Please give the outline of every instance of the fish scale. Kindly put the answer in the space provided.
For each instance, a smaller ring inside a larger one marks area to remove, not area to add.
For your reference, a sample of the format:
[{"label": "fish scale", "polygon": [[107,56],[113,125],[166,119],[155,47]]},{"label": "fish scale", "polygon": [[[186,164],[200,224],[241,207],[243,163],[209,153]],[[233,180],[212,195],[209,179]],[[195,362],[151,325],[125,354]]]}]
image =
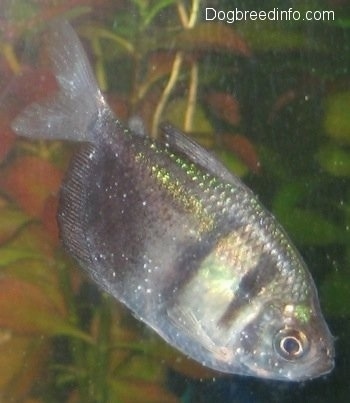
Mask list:
[{"label": "fish scale", "polygon": [[333,339],[321,313],[316,288],[304,262],[283,229],[246,186],[213,156],[170,124],[162,125],[163,137],[155,142],[141,133],[135,133],[123,126],[110,109],[97,85],[82,46],[72,27],[66,21],[56,20],[49,31],[49,40],[51,60],[60,89],[56,96],[42,104],[30,104],[14,121],[12,127],[18,134],[34,139],[40,138],[69,140],[82,143],[67,172],[60,194],[58,218],[61,238],[66,249],[101,288],[123,303],[141,320],[177,349],[206,366],[221,372],[290,381],[306,380],[328,373],[334,366]]}]

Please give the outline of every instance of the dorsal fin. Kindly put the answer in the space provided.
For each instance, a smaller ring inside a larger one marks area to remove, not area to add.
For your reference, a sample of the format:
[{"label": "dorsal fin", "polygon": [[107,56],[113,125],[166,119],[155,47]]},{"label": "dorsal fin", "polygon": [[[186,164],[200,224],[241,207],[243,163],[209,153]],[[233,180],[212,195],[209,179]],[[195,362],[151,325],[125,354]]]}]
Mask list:
[{"label": "dorsal fin", "polygon": [[225,166],[206,150],[193,140],[185,135],[179,130],[169,123],[162,123],[161,128],[164,135],[164,139],[175,152],[180,152],[186,155],[189,160],[205,169],[215,176],[219,178],[223,181],[231,184],[235,186],[244,187],[245,189],[245,186],[238,177],[234,176]]}]

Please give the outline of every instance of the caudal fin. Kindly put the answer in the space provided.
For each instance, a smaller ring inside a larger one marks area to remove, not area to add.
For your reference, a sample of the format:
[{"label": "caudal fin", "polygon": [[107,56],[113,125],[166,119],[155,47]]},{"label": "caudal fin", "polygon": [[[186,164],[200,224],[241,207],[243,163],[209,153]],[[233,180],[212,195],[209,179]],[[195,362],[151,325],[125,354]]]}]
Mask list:
[{"label": "caudal fin", "polygon": [[111,113],[98,87],[85,52],[77,35],[69,23],[64,20],[58,20],[53,23],[49,33],[49,50],[54,72],[60,88],[55,97],[46,101],[29,105],[12,123],[12,127],[17,134],[31,138],[64,139],[75,141],[92,141],[92,133],[88,129],[91,124],[106,113]]}]

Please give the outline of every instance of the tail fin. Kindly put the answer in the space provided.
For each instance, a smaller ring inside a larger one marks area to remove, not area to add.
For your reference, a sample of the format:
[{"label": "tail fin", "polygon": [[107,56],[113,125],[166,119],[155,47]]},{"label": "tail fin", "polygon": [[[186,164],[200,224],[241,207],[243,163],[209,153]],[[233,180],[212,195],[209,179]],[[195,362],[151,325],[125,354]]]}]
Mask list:
[{"label": "tail fin", "polygon": [[53,23],[49,33],[50,56],[56,78],[60,88],[59,92],[54,98],[41,103],[30,104],[14,121],[12,127],[17,134],[31,138],[62,139],[77,141],[92,141],[92,133],[88,129],[92,122],[106,113],[111,113],[99,89],[82,45],[71,25],[66,20],[58,20]]}]

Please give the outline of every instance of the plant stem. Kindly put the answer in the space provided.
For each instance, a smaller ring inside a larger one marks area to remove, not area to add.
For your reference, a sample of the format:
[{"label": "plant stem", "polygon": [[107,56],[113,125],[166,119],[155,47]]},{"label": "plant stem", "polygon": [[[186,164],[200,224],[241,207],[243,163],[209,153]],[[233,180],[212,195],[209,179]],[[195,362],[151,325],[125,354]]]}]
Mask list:
[{"label": "plant stem", "polygon": [[[89,396],[88,378],[86,375],[86,343],[80,339],[74,337],[70,338],[70,342],[73,366],[79,369],[76,379],[79,392],[80,401],[84,401],[88,402]],[[67,305],[68,311],[68,320],[75,326],[79,326],[79,321],[75,298],[72,290],[70,273],[71,267],[64,263],[60,265],[58,272],[59,274],[59,283]]]},{"label": "plant stem", "polygon": [[193,118],[196,105],[197,96],[198,82],[198,64],[195,62],[193,62],[191,68],[190,83],[187,106],[185,115],[184,126],[184,130],[189,133],[193,127]]},{"label": "plant stem", "polygon": [[160,118],[163,112],[165,105],[167,102],[178,78],[181,66],[183,59],[183,52],[178,52],[175,57],[170,77],[156,108],[153,118],[151,132],[151,137],[154,138],[156,137],[157,131],[159,124]]},{"label": "plant stem", "polygon": [[[176,84],[184,57],[183,51],[176,52],[176,54],[171,73],[167,84],[158,103],[153,117],[151,131],[151,137],[154,138],[156,137],[161,115],[162,115],[163,111],[172,91]],[[198,82],[198,66],[194,62],[191,69],[191,78],[188,101],[188,106],[185,117],[184,124],[184,129],[192,129],[193,117],[196,103]],[[197,20],[200,0],[193,0],[190,14],[188,17],[184,4],[181,2],[177,3],[177,8],[180,20],[184,28],[187,29],[193,28]]]},{"label": "plant stem", "polygon": [[0,43],[0,51],[4,56],[7,62],[13,73],[17,75],[21,72],[21,64],[20,64],[14,51],[14,49],[12,45],[7,43]]},{"label": "plant stem", "polygon": [[110,301],[106,296],[102,295],[102,302],[99,311],[99,325],[97,341],[95,353],[96,355],[95,363],[92,363],[93,372],[91,376],[95,383],[99,403],[109,403],[109,395],[108,378],[110,359],[109,361],[110,351],[110,340],[111,318]]}]

